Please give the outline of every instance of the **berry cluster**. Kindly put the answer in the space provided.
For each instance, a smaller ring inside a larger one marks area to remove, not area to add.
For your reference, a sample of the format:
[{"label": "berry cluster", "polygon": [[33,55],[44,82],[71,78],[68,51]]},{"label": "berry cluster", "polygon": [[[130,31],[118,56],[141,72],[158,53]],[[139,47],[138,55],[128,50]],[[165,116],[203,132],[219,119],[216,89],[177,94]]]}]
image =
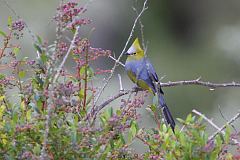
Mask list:
[{"label": "berry cluster", "polygon": [[[81,66],[86,64],[86,55],[89,63],[96,60],[101,57],[107,57],[112,54],[110,50],[106,50],[99,48],[95,48],[91,47],[91,46],[90,42],[86,39],[82,39],[79,37],[77,37],[75,41],[75,47],[73,49],[73,54],[74,54],[76,58],[75,59],[77,63]],[[104,70],[100,71],[103,72],[103,71]],[[107,72],[109,72],[108,70]]]},{"label": "berry cluster", "polygon": [[81,13],[85,13],[86,11],[87,10],[82,7],[78,7],[78,3],[74,2],[68,2],[61,5],[57,8],[57,14],[54,18],[58,23],[62,25],[63,28],[67,27],[69,29],[75,29],[76,26],[81,25],[85,25],[90,23],[91,21],[89,19],[85,18],[79,18],[79,14]]},{"label": "berry cluster", "polygon": [[83,18],[79,19],[77,18],[75,19],[70,23],[67,25],[67,28],[70,29],[75,29],[76,26],[86,25],[91,23],[91,20],[86,18]]},{"label": "berry cluster", "polygon": [[13,23],[11,27],[13,28],[11,29],[17,31],[21,32],[25,27],[25,24],[22,20],[18,20],[14,22]]},{"label": "berry cluster", "polygon": [[16,20],[16,21],[12,23],[11,29],[14,31],[14,35],[16,39],[18,39],[22,37],[23,35],[23,33],[22,32],[25,27],[25,22],[22,20]]}]

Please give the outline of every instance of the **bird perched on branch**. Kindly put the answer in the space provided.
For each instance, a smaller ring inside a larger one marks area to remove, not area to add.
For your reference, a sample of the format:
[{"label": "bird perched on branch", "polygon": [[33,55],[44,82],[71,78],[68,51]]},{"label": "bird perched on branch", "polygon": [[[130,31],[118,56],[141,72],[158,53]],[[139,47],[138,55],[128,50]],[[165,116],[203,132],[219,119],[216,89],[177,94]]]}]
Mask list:
[{"label": "bird perched on branch", "polygon": [[170,111],[165,102],[163,95],[164,94],[161,88],[159,80],[157,75],[153,66],[150,62],[145,56],[144,50],[140,46],[138,38],[136,38],[132,45],[125,54],[128,56],[125,65],[125,70],[126,70],[129,77],[137,86],[154,94],[158,96],[159,108],[160,106],[163,111],[163,112],[165,120],[174,132],[175,122],[170,112]]}]

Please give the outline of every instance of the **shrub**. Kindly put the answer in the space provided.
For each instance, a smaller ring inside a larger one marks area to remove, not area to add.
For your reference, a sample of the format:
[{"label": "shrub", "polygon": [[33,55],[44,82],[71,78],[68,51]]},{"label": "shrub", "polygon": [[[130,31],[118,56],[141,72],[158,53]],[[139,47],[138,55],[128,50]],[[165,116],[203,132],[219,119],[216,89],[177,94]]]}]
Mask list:
[{"label": "shrub", "polygon": [[[57,37],[54,44],[49,44],[43,40],[40,36],[35,37],[33,45],[38,56],[33,60],[26,57],[21,52],[21,47],[17,43],[23,35],[23,31],[27,27],[23,20],[19,20],[13,21],[10,16],[8,20],[8,31],[0,31],[0,35],[3,40],[0,56],[1,64],[8,62],[2,67],[10,71],[6,74],[1,73],[0,80],[0,159],[154,159],[230,159],[239,159],[239,144],[232,145],[232,141],[238,134],[231,134],[229,126],[224,134],[219,134],[209,141],[205,125],[202,121],[201,116],[199,119],[190,114],[185,120],[178,119],[184,128],[180,129],[176,126],[175,135],[169,127],[159,121],[159,114],[155,118],[158,127],[149,129],[139,128],[138,123],[141,118],[137,110],[144,105],[145,92],[139,92],[132,98],[126,99],[122,99],[120,107],[115,110],[109,107],[102,112],[99,111],[106,107],[111,101],[106,101],[99,105],[96,104],[96,100],[100,91],[95,87],[93,82],[94,78],[102,74],[113,73],[112,69],[105,70],[96,67],[94,64],[98,58],[107,58],[111,55],[111,51],[98,48],[94,48],[88,38],[79,35],[79,27],[87,26],[91,22],[88,18],[80,18],[87,10],[74,2],[68,2],[58,6],[56,15],[54,19],[57,25]],[[75,64],[74,73],[66,71],[63,66],[68,56],[71,56]],[[141,145],[149,148],[143,153],[137,153],[131,145],[137,141],[142,141]],[[70,43],[64,40],[64,32],[71,32],[73,37]],[[109,100],[112,101],[129,92],[123,92]],[[156,107],[153,105],[150,107],[154,113],[161,113],[156,111]],[[17,90],[17,94],[11,94],[11,90]],[[230,152],[229,147],[237,150],[234,152]]]}]

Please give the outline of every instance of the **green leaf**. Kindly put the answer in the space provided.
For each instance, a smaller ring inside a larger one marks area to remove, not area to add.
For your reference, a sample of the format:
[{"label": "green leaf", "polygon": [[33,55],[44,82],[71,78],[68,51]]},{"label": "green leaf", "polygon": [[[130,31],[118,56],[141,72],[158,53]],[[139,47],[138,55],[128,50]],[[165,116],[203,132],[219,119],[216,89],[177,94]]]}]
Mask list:
[{"label": "green leaf", "polygon": [[139,129],[136,121],[132,121],[131,124],[128,135],[128,141],[131,142],[132,140],[136,135],[138,131],[138,129]]},{"label": "green leaf", "polygon": [[15,128],[16,124],[17,124],[19,116],[17,112],[14,112],[12,116],[12,120],[11,123],[12,121],[11,126],[13,128]]},{"label": "green leaf", "polygon": [[12,17],[10,15],[8,18],[8,27],[12,27]]},{"label": "green leaf", "polygon": [[1,73],[0,74],[0,80],[4,79],[4,78],[7,76]]},{"label": "green leaf", "polygon": [[43,53],[43,52],[39,45],[35,44],[34,43],[34,47],[39,53]]},{"label": "green leaf", "polygon": [[229,125],[226,126],[225,137],[225,143],[228,144],[230,139],[231,127],[230,129]]},{"label": "green leaf", "polygon": [[104,150],[104,151],[100,157],[100,160],[104,160],[108,158],[107,157],[108,154],[111,150],[111,146],[109,145],[107,145]]},{"label": "green leaf", "polygon": [[6,33],[1,30],[0,31],[0,35],[3,35],[1,36],[6,37],[7,36]]},{"label": "green leaf", "polygon": [[41,61],[45,64],[47,62],[48,58],[46,54],[44,53],[43,52],[40,56]]},{"label": "green leaf", "polygon": [[186,123],[190,123],[192,120],[192,114],[189,114],[186,119]]},{"label": "green leaf", "polygon": [[100,120],[103,126],[104,125],[106,124],[106,118],[102,116],[101,115]]},{"label": "green leaf", "polygon": [[37,104],[36,102],[38,109],[39,110],[41,110],[43,106],[43,103],[41,99],[37,100]]},{"label": "green leaf", "polygon": [[149,107],[153,113],[156,113],[157,108],[156,105],[150,105]]},{"label": "green leaf", "polygon": [[79,110],[81,111],[79,112],[82,117],[85,117],[86,115],[86,111],[82,109],[83,110]]},{"label": "green leaf", "polygon": [[43,81],[39,75],[36,75],[35,78],[32,79],[32,81],[33,87],[39,90],[43,90],[44,81]]},{"label": "green leaf", "polygon": [[38,144],[36,144],[33,149],[33,153],[36,155],[40,155],[41,150],[41,146]]},{"label": "green leaf", "polygon": [[22,61],[26,61],[30,58],[28,57],[24,57],[23,56]]},{"label": "green leaf", "polygon": [[119,117],[122,113],[122,111],[120,110],[116,110],[116,113]]},{"label": "green leaf", "polygon": [[6,108],[7,107],[3,105],[1,106],[0,107],[0,119],[1,121],[2,117],[4,114]]},{"label": "green leaf", "polygon": [[42,44],[42,40],[40,36],[38,35],[37,34],[37,39],[39,44]]},{"label": "green leaf", "polygon": [[73,124],[71,127],[71,138],[72,144],[76,144],[77,142],[77,129],[75,125]]},{"label": "green leaf", "polygon": [[86,103],[87,107],[89,105],[93,98],[93,94],[89,96]]},{"label": "green leaf", "polygon": [[30,121],[32,116],[32,112],[31,109],[29,109],[26,114],[26,117],[27,121]]},{"label": "green leaf", "polygon": [[119,138],[120,138],[122,144],[126,144],[123,134],[119,134]]},{"label": "green leaf", "polygon": [[18,54],[20,50],[20,48],[18,47],[14,47],[13,49],[13,53],[16,55],[18,55]]},{"label": "green leaf", "polygon": [[79,94],[79,98],[82,99],[84,98],[84,89],[81,89],[78,94]]},{"label": "green leaf", "polygon": [[108,114],[109,118],[113,116],[113,109],[114,108],[110,107],[107,112],[108,112]]},{"label": "green leaf", "polygon": [[168,130],[168,128],[165,123],[164,125],[163,123],[162,128],[162,129],[165,134]]},{"label": "green leaf", "polygon": [[109,108],[104,112],[104,116],[105,116],[107,120],[111,117],[112,117],[113,113],[113,108],[111,107]]},{"label": "green leaf", "polygon": [[20,71],[18,74],[19,78],[21,79],[25,77],[26,76],[26,72],[24,71]]},{"label": "green leaf", "polygon": [[20,104],[20,108],[24,111],[26,108],[26,106],[24,101],[23,100]]},{"label": "green leaf", "polygon": [[80,71],[80,75],[81,77],[85,77],[86,75],[84,74],[87,74],[87,80],[91,80],[94,75],[94,73],[93,69],[89,66],[88,65],[86,66],[81,67]]},{"label": "green leaf", "polygon": [[76,31],[76,30],[74,27],[72,30],[71,28],[71,31],[74,35]]},{"label": "green leaf", "polygon": [[184,120],[180,118],[176,118],[177,120],[178,121],[183,124],[186,122]]},{"label": "green leaf", "polygon": [[5,98],[5,96],[0,96],[0,102],[2,102]]},{"label": "green leaf", "polygon": [[169,153],[167,153],[166,156],[166,160],[170,160],[174,159],[173,156],[173,154]]},{"label": "green leaf", "polygon": [[218,135],[215,137],[216,147],[219,147],[219,149],[222,143],[222,141],[220,135]]}]

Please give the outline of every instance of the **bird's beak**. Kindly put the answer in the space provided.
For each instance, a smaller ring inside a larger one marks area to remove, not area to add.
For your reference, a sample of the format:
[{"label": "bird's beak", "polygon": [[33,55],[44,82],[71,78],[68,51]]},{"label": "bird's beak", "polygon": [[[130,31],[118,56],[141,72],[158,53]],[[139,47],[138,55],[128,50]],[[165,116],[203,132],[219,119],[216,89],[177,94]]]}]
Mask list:
[{"label": "bird's beak", "polygon": [[131,55],[127,52],[125,52],[124,55]]}]

